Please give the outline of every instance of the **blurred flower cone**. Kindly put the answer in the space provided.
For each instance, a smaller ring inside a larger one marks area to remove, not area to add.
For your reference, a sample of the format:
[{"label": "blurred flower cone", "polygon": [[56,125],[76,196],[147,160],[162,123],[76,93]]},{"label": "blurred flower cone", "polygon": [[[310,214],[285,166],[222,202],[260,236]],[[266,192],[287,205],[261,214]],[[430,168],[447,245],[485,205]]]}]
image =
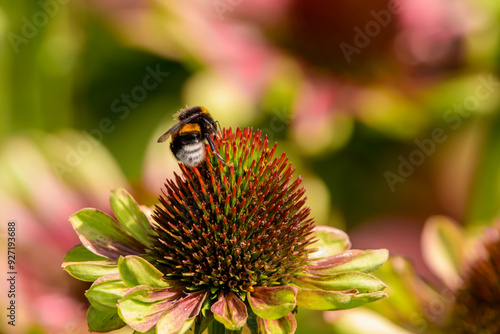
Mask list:
[{"label": "blurred flower cone", "polygon": [[401,257],[391,257],[386,264],[373,274],[388,284],[388,292],[391,297],[376,304],[367,305],[368,310],[356,310],[335,316],[331,314],[324,314],[338,332],[353,330],[349,333],[360,333],[365,323],[370,323],[379,330],[375,333],[499,333],[500,299],[498,285],[500,269],[500,226],[497,224],[487,229],[478,237],[467,237],[465,231],[447,217],[435,215],[426,222],[422,237],[422,247],[427,264],[441,280],[440,286],[432,286],[417,276],[410,262]]}]

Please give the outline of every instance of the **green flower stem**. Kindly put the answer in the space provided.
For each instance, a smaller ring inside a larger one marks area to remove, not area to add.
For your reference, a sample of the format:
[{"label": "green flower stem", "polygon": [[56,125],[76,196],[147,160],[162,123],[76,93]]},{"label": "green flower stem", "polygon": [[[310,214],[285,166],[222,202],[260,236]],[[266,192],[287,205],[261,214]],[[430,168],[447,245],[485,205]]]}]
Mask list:
[{"label": "green flower stem", "polygon": [[241,330],[234,331],[226,329],[223,324],[217,321],[212,321],[210,325],[208,327],[208,334],[241,334]]}]

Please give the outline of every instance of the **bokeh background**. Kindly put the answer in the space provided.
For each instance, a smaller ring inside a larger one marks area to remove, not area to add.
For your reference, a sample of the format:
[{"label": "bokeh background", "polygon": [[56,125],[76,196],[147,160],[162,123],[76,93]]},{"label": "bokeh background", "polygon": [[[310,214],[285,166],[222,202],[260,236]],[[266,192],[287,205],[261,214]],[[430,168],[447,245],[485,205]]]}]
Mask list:
[{"label": "bokeh background", "polygon": [[[86,333],[86,301],[83,294],[88,285],[71,278],[59,268],[65,252],[79,242],[67,219],[69,215],[88,205],[109,212],[109,190],[125,186],[141,204],[153,205],[165,178],[179,169],[166,144],[157,144],[155,139],[173,124],[173,113],[187,105],[204,105],[224,128],[249,126],[260,129],[288,155],[304,181],[315,222],[334,226],[347,230],[355,248],[388,248],[392,253],[407,256],[424,279],[439,284],[422,259],[420,241],[422,226],[428,217],[439,214],[448,216],[465,226],[479,229],[492,223],[500,212],[500,3],[496,0],[358,0],[354,1],[308,0],[211,0],[207,1],[127,0],[0,0],[0,202],[2,259],[6,258],[6,227],[9,220],[17,223],[17,327],[8,326],[3,315],[0,333]],[[298,333],[339,333],[320,312],[298,310]],[[0,298],[2,309],[8,302],[4,278]]]}]

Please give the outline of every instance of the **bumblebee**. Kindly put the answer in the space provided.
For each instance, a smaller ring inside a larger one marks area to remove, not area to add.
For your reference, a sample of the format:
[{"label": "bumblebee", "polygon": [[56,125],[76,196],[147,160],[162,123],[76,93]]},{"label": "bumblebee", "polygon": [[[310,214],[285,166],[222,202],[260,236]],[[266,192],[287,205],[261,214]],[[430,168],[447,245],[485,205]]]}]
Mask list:
[{"label": "bumblebee", "polygon": [[157,140],[158,144],[165,141],[171,136],[172,138],[170,146],[172,152],[177,159],[185,165],[189,167],[193,167],[197,166],[205,160],[205,140],[207,141],[215,155],[222,161],[226,162],[218,153],[213,142],[210,137],[212,134],[217,133],[217,124],[206,109],[200,106],[195,106],[179,110],[175,117],[179,121]]}]

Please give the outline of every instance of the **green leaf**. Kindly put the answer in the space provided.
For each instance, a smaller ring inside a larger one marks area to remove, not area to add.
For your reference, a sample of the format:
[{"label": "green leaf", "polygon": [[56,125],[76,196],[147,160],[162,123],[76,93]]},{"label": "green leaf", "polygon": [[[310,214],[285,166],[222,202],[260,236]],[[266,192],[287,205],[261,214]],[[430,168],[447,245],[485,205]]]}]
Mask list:
[{"label": "green leaf", "polygon": [[457,288],[461,283],[460,271],[465,258],[465,254],[464,247],[465,239],[459,226],[446,217],[442,216],[434,216],[429,219],[424,226],[422,234],[422,251],[426,262],[448,287]]},{"label": "green leaf", "polygon": [[87,208],[79,211],[71,216],[70,220],[82,243],[85,247],[94,253],[110,259],[117,259],[121,255],[138,255],[144,252],[144,246],[142,245],[130,235],[115,221],[108,215],[98,210]]},{"label": "green leaf", "polygon": [[290,286],[264,287],[255,287],[253,292],[248,292],[247,297],[250,305],[254,313],[259,317],[267,319],[278,319],[283,317],[294,309],[296,305],[297,288],[289,285]]},{"label": "green leaf", "polygon": [[[483,227],[492,225],[497,219],[500,214],[500,161],[498,158],[500,155],[500,117],[497,116],[486,123],[488,123],[487,128],[480,127],[479,132],[481,133],[480,142],[481,144],[480,157],[473,159],[480,162],[474,168],[475,172],[473,178],[472,188],[468,194],[469,201],[467,211],[467,217],[466,221],[468,226]],[[491,82],[497,78],[490,78]],[[499,91],[495,91],[496,96]],[[473,137],[472,139],[478,140]]]},{"label": "green leaf", "polygon": [[351,246],[348,235],[344,232],[336,228],[322,225],[319,225],[315,227],[314,233],[315,231],[316,242],[312,243],[308,248],[317,250],[313,253],[309,254],[309,260],[317,260],[340,253],[350,248]]},{"label": "green leaf", "polygon": [[212,305],[211,310],[213,314],[215,319],[224,325],[226,329],[234,331],[242,328],[246,323],[248,315],[246,306],[234,293],[230,292],[226,295],[222,290],[217,301]]},{"label": "green leaf", "polygon": [[120,278],[119,274],[111,275],[99,278],[90,288],[85,294],[91,304],[96,308],[101,310],[111,312],[113,309],[115,313],[118,302],[118,300],[121,299],[128,290],[129,289]]},{"label": "green leaf", "polygon": [[92,306],[90,306],[87,312],[87,321],[89,328],[89,332],[109,332],[123,327],[126,325],[116,312],[105,312],[101,310],[97,309]]},{"label": "green leaf", "polygon": [[324,276],[304,275],[295,277],[292,283],[300,287],[298,288],[313,289],[318,289],[330,291],[339,291],[355,289],[361,292],[370,292],[384,290],[387,286],[377,278],[369,274],[358,272],[346,272],[329,276]]},{"label": "green leaf", "polygon": [[331,256],[315,261],[311,261],[311,265],[308,270],[309,273],[320,276],[325,275],[330,275],[342,272],[358,271],[367,273],[376,270],[386,262],[389,256],[388,250],[384,249],[379,249],[375,250],[349,250],[336,255]]},{"label": "green leaf", "polygon": [[127,256],[125,257],[120,257],[118,261],[118,268],[122,279],[128,287],[133,287],[143,285],[155,288],[164,288],[173,286],[171,282],[163,279],[163,273],[162,273],[146,260],[138,256]]},{"label": "green leaf", "polygon": [[297,327],[295,318],[292,313],[288,313],[287,315],[279,319],[274,320],[270,319],[257,318],[257,322],[259,330],[259,333],[266,334],[285,334],[294,333]]},{"label": "green leaf", "polygon": [[387,296],[387,294],[381,291],[369,293],[358,293],[356,289],[344,291],[328,291],[308,289],[299,289],[297,296],[297,306],[310,309],[327,311],[347,309],[360,306]]},{"label": "green leaf", "polygon": [[133,334],[157,334],[156,331],[156,330],[153,326],[153,328],[146,332],[142,332],[136,331],[134,330]]},{"label": "green leaf", "polygon": [[178,302],[184,295],[183,288],[179,287],[162,289],[155,289],[145,286],[138,286],[131,289],[119,300],[118,307],[119,314],[130,327],[140,332],[146,332],[155,326],[161,315],[169,309],[169,307]]},{"label": "green leaf", "polygon": [[143,244],[150,247],[152,244],[148,233],[151,229],[149,222],[146,216],[132,196],[124,189],[119,189],[112,192],[110,199],[110,203],[116,217],[121,224],[132,236]]}]

